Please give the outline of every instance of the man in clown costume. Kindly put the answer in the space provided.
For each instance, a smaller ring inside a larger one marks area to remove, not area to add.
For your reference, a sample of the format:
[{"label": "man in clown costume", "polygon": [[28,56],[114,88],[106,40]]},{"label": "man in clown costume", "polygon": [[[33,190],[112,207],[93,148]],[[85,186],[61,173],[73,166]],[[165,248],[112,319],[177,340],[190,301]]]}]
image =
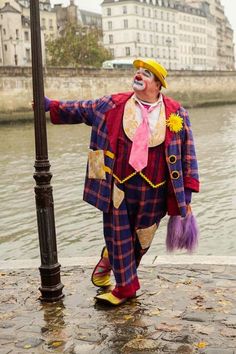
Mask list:
[{"label": "man in clown costume", "polygon": [[[199,183],[197,163],[188,113],[179,103],[161,93],[161,87],[167,88],[166,78],[167,72],[165,68],[153,59],[138,59],[133,62],[136,71],[133,81],[133,91],[106,96],[95,100],[59,101],[45,98],[45,110],[50,112],[51,121],[55,124],[75,124],[84,123],[92,127],[84,194],[84,200],[102,211],[103,215],[105,246],[102,251],[101,257],[92,274],[92,281],[95,286],[112,289],[94,297],[98,300],[113,305],[119,305],[136,296],[136,292],[140,287],[137,270],[142,257],[149,248],[160,221],[166,214],[170,215],[167,236],[167,250],[172,250],[185,248],[191,252],[197,243],[197,229],[190,205],[192,192],[199,192]],[[111,288],[111,271],[114,275],[115,283]]]}]

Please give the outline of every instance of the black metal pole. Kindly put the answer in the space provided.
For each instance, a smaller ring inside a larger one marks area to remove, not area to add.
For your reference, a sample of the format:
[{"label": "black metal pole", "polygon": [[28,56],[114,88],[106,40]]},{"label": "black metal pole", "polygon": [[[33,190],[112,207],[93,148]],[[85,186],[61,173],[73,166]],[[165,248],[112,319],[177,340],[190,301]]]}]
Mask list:
[{"label": "black metal pole", "polygon": [[62,290],[63,286],[60,279],[60,264],[58,263],[55,226],[54,211],[52,188],[50,182],[52,175],[50,171],[50,164],[48,158],[47,138],[46,127],[46,120],[44,108],[44,92],[41,43],[39,1],[37,0],[30,0],[31,36],[32,60],[33,93],[34,107],[35,143],[36,158],[34,178],[36,181],[35,194],[37,215],[38,231],[41,260],[41,265],[39,268],[41,279],[41,285],[39,289],[41,292],[41,300],[47,302],[59,301],[63,296]]}]

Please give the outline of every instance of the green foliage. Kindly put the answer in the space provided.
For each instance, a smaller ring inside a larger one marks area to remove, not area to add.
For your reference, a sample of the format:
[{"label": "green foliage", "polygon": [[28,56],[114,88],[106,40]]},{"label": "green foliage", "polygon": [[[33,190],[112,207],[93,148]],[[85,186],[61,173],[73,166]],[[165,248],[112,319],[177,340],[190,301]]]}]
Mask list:
[{"label": "green foliage", "polygon": [[100,67],[103,61],[111,59],[112,57],[109,51],[101,44],[101,40],[102,36],[101,31],[95,28],[88,28],[73,24],[67,24],[61,36],[55,39],[50,39],[46,40],[47,60],[47,64],[53,66],[70,66],[81,67],[85,66]]}]

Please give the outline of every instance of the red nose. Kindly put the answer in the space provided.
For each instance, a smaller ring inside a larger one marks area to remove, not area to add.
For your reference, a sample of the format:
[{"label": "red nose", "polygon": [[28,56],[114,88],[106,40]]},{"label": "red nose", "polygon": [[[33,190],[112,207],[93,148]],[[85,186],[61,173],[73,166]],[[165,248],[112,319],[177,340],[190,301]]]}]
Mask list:
[{"label": "red nose", "polygon": [[138,74],[135,76],[135,80],[140,81],[142,81],[142,79],[141,75]]}]

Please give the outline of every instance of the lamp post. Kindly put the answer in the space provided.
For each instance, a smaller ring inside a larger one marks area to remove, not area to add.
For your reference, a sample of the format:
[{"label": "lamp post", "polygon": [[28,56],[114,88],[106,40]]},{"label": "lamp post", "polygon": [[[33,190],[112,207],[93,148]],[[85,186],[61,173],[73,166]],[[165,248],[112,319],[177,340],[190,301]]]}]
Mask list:
[{"label": "lamp post", "polygon": [[37,217],[39,242],[40,247],[41,265],[39,268],[41,279],[41,285],[39,289],[41,293],[40,301],[50,302],[57,301],[64,296],[62,292],[63,286],[60,279],[60,264],[58,263],[57,252],[56,237],[52,189],[50,182],[52,175],[50,171],[50,164],[48,159],[46,125],[46,120],[44,108],[44,90],[43,81],[42,58],[40,27],[39,0],[30,0],[31,47],[32,49],[32,67],[33,89],[34,111],[35,141],[35,146],[36,154],[34,178],[36,181],[35,193]]},{"label": "lamp post", "polygon": [[169,66],[169,71],[171,68],[171,49],[170,51],[171,47],[171,44],[172,42],[170,38],[169,37],[166,39],[166,43],[168,47],[168,52]]}]

